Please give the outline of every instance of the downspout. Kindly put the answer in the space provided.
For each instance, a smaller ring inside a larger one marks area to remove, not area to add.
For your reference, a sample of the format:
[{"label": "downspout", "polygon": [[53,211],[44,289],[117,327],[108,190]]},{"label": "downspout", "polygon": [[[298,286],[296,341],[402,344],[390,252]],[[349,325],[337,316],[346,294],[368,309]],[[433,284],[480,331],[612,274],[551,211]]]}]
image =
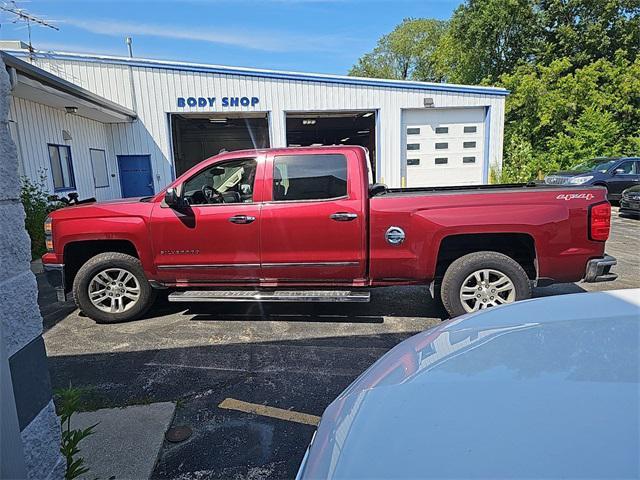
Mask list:
[{"label": "downspout", "polygon": [[[128,67],[131,93],[132,109],[136,114],[138,113],[137,108],[137,104],[135,88],[133,76],[133,68],[130,64]],[[132,45],[132,41],[131,37],[126,37],[126,42],[128,49],[129,58],[133,58]],[[136,118],[134,121],[137,121],[137,115]]]}]

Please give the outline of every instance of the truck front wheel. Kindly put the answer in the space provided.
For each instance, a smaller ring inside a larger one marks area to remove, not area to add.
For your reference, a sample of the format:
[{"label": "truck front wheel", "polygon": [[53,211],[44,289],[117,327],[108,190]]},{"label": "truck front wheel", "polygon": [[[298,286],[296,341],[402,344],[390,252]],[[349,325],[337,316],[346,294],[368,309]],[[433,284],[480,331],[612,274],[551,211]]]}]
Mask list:
[{"label": "truck front wheel", "polygon": [[155,298],[155,292],[145,277],[140,261],[136,258],[126,254],[115,252],[107,252],[96,255],[89,260],[79,269],[73,283],[73,297],[78,308],[89,317],[100,323],[115,323],[135,319],[144,314],[152,304]]},{"label": "truck front wheel", "polygon": [[465,255],[453,261],[446,271],[441,285],[441,296],[443,304],[447,311],[452,317],[524,299],[530,298],[532,293],[530,281],[522,266],[510,257],[500,253],[488,251],[482,251]]}]

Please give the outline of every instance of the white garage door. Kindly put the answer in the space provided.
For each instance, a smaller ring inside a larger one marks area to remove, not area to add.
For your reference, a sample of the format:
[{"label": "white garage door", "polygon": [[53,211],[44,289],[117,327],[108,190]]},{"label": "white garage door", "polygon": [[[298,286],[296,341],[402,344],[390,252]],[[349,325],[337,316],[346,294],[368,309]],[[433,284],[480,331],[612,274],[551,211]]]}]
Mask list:
[{"label": "white garage door", "polygon": [[473,108],[404,110],[402,124],[404,139],[403,144],[407,183],[408,187],[459,185],[479,184],[483,183],[484,144],[484,129],[485,109],[481,108]]}]

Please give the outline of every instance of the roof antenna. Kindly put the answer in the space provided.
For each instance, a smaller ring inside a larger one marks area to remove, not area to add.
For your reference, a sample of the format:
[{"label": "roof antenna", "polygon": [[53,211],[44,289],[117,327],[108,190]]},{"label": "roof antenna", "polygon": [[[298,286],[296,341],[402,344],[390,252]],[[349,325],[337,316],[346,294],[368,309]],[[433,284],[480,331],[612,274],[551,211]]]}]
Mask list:
[{"label": "roof antenna", "polygon": [[43,19],[31,14],[24,9],[17,7],[15,0],[10,0],[12,1],[0,3],[0,10],[13,14],[15,17],[12,23],[25,22],[27,26],[29,42],[28,41],[29,61],[33,62],[34,49],[32,45],[31,25],[34,24],[50,28],[59,31],[59,28]]},{"label": "roof antenna", "polygon": [[130,37],[126,37],[126,43],[128,48],[128,52],[129,58],[133,58],[132,45],[132,38]]}]

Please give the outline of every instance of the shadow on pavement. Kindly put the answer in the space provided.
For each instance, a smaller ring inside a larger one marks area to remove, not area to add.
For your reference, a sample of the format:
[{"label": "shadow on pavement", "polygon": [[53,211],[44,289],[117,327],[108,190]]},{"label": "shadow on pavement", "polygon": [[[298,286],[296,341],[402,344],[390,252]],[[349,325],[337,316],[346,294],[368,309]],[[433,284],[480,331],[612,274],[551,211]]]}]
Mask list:
[{"label": "shadow on pavement", "polygon": [[563,283],[561,284],[555,284],[545,287],[538,287],[534,288],[533,293],[533,298],[537,298],[549,296],[568,294],[581,293],[588,291],[576,283]]}]

